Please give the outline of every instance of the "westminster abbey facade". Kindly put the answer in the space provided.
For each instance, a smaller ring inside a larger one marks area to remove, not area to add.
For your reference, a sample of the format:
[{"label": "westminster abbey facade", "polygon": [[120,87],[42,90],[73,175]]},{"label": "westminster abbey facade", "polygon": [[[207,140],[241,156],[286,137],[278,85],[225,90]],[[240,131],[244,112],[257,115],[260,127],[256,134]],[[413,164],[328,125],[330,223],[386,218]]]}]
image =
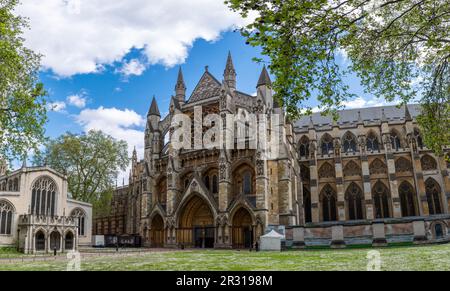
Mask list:
[{"label": "westminster abbey facade", "polygon": [[[190,97],[186,96],[186,88],[181,68],[167,117],[162,118],[155,98],[152,102],[148,114],[145,136],[145,157],[140,162],[134,152],[128,186],[118,188],[113,199],[111,216],[97,219],[94,232],[98,234],[124,234],[141,236],[144,246],[157,247],[245,248],[253,246],[268,229],[282,230],[294,226],[330,225],[337,222],[395,220],[417,217],[447,215],[449,211],[450,191],[449,165],[443,157],[434,155],[424,144],[415,119],[420,109],[412,105],[400,108],[392,106],[340,111],[339,121],[316,114],[294,122],[289,121],[273,99],[269,74],[264,67],[257,84],[255,96],[237,90],[237,76],[232,59],[229,54],[222,82],[215,78],[207,68]],[[280,123],[281,131],[279,152],[276,159],[262,159],[260,149],[175,149],[169,139],[174,130],[172,120],[176,114],[185,114],[194,119],[197,106],[202,106],[202,115],[215,114],[222,116],[242,112],[282,116]]]}]

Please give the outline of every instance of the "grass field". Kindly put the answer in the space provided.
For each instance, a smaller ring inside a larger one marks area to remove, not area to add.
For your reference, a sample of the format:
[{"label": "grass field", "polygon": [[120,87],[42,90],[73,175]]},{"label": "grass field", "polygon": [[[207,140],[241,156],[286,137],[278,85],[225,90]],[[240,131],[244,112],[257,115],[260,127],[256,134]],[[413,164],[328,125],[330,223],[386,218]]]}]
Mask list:
[{"label": "grass field", "polygon": [[[242,270],[304,270],[308,271],[317,270],[367,270],[368,261],[367,254],[375,249],[345,249],[343,250],[320,250],[271,252],[225,251],[214,250],[208,251],[175,251],[153,252],[114,255],[82,254],[81,269],[89,271],[102,270],[177,270],[184,271],[193,270],[197,271]],[[381,255],[381,270],[450,270],[450,245],[435,245],[433,246],[411,247],[393,247],[382,249],[376,249]],[[0,270],[66,270],[67,262],[63,256],[58,259],[49,261],[24,261],[0,262]]]}]

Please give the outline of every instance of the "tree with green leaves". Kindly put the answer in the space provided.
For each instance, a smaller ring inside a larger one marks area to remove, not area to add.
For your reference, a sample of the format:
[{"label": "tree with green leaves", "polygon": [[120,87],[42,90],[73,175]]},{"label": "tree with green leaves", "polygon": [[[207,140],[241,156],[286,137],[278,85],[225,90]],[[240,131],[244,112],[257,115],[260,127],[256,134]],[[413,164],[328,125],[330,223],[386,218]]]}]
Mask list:
[{"label": "tree with green leaves", "polygon": [[24,46],[24,40],[21,36],[23,31],[27,26],[26,20],[22,17],[14,14],[14,9],[18,4],[18,0],[0,0],[0,158],[10,160],[25,157],[27,152],[37,148],[39,143],[43,141],[45,132],[44,127],[47,120],[46,113],[46,93],[43,84],[39,82],[38,77],[40,66],[40,56]]},{"label": "tree with green leaves", "polygon": [[67,133],[54,140],[48,140],[45,150],[36,156],[34,162],[35,165],[46,165],[68,176],[68,190],[71,198],[97,205],[99,201],[105,201],[103,194],[109,192],[115,185],[118,174],[120,170],[125,171],[128,165],[130,160],[128,156],[127,145],[126,141],[118,141],[100,131],[91,131],[85,134],[78,134]]},{"label": "tree with green leaves", "polygon": [[[253,22],[241,30],[249,45],[261,47],[263,55],[270,57],[271,61],[269,68],[276,78],[273,85],[278,101],[286,106],[288,114],[293,118],[297,118],[304,114],[311,114],[311,108],[305,105],[310,98],[316,97],[325,114],[334,113],[341,108],[343,101],[355,96],[351,91],[345,80],[349,74],[356,74],[367,92],[391,102],[398,99],[401,106],[409,102],[418,102],[421,106],[421,114],[417,120],[422,128],[426,144],[438,154],[442,154],[445,146],[450,144],[450,2],[446,0],[225,0],[232,10],[240,12],[244,18],[255,12],[259,15]],[[344,54],[349,58],[350,66],[341,66],[338,58]]]}]

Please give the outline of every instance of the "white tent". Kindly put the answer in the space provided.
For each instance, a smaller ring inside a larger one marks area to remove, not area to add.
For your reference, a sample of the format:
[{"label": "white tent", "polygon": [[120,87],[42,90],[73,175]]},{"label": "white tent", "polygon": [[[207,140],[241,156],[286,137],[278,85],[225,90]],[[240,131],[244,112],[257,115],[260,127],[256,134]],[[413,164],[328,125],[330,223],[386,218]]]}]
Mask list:
[{"label": "white tent", "polygon": [[265,235],[260,237],[261,244],[260,249],[262,251],[281,251],[281,240],[285,237],[274,230],[272,230],[272,231]]}]

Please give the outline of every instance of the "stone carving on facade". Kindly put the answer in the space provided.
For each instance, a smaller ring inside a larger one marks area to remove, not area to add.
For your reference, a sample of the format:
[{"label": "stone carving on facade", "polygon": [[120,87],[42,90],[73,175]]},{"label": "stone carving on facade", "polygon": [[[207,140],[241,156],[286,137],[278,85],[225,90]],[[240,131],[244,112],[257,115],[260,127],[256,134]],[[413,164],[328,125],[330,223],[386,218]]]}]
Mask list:
[{"label": "stone carving on facade", "polygon": [[366,153],[366,149],[367,143],[366,136],[364,135],[360,135],[359,138],[359,146],[361,150],[361,151],[364,155]]},{"label": "stone carving on facade", "polygon": [[429,171],[436,170],[437,168],[437,163],[435,159],[428,155],[424,155],[421,159],[421,164],[423,172],[424,171]]},{"label": "stone carving on facade", "polygon": [[361,169],[354,161],[350,161],[345,165],[344,170],[344,176],[361,176]]},{"label": "stone carving on facade", "polygon": [[256,168],[257,176],[264,176],[265,174],[264,164],[265,162],[262,158],[262,154],[259,150],[256,155]]},{"label": "stone carving on facade", "polygon": [[256,113],[264,113],[264,105],[262,100],[260,99],[259,98],[256,102],[255,107],[254,105],[253,111]]},{"label": "stone carving on facade", "polygon": [[310,151],[310,157],[311,159],[315,159],[316,155],[317,148],[316,143],[316,141],[312,140],[310,143],[309,149]]},{"label": "stone carving on facade", "polygon": [[329,163],[325,163],[320,167],[319,172],[319,177],[322,178],[332,178],[336,177],[335,170],[335,168]]},{"label": "stone carving on facade", "polygon": [[401,157],[395,161],[395,167],[397,172],[411,172],[412,170],[412,166],[411,162],[408,159]]},{"label": "stone carving on facade", "polygon": [[385,164],[381,160],[377,158],[371,163],[369,168],[370,174],[376,175],[381,174],[387,174],[387,168]]}]

